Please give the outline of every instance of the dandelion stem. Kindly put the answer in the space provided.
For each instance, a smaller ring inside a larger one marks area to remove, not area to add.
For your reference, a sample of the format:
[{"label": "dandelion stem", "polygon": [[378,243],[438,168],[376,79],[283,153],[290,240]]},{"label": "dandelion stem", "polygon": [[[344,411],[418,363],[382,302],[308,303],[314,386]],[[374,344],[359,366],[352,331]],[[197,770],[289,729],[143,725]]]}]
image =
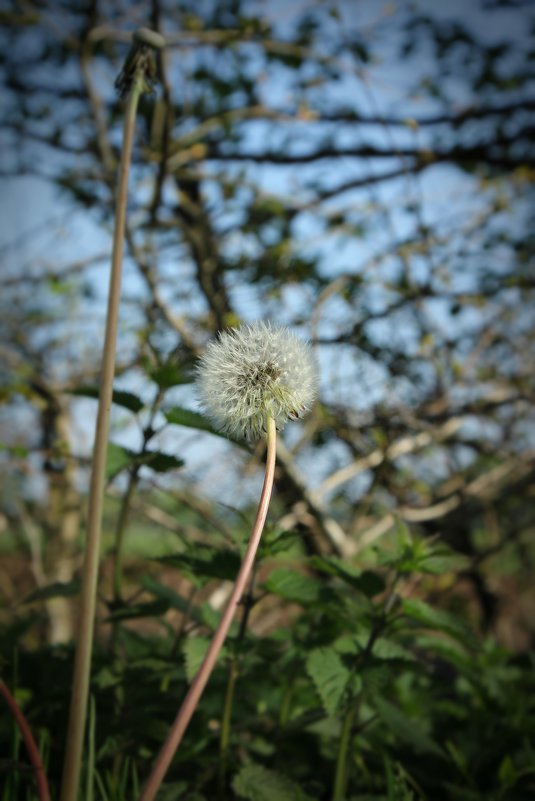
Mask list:
[{"label": "dandelion stem", "polygon": [[35,741],[28,723],[25,717],[4,681],[0,679],[0,692],[3,696],[20,731],[23,739],[31,762],[35,777],[39,801],[50,801],[50,795],[46,776],[38,748]]},{"label": "dandelion stem", "polygon": [[139,73],[134,78],[128,95],[123,130],[123,143],[119,173],[114,237],[110,275],[106,326],[101,369],[101,386],[98,407],[89,496],[87,531],[80,603],[79,635],[77,640],[69,720],[66,739],[66,749],[60,801],[77,801],[80,777],[84,732],[86,723],[98,575],[107,446],[115,367],[115,349],[117,334],[128,188],[128,180],[137,108],[140,95],[146,88],[141,65]]},{"label": "dandelion stem", "polygon": [[140,796],[139,801],[153,801],[196,708],[215,665],[233,619],[238,604],[243,594],[252,569],[266,519],[273,486],[276,455],[276,432],[275,421],[269,416],[267,423],[267,451],[265,476],[257,513],[250,539],[233,590],[204,660],[186,695],[164,744]]}]

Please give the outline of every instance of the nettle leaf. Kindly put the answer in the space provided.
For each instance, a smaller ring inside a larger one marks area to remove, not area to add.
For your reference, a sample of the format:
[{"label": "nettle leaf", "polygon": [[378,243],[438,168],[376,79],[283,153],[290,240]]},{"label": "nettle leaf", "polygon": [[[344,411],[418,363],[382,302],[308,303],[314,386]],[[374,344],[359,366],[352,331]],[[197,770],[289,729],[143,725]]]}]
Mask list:
[{"label": "nettle leaf", "polygon": [[159,451],[147,451],[143,453],[139,453],[111,442],[108,443],[106,472],[108,479],[114,478],[123,470],[129,467],[138,466],[146,466],[159,473],[169,472],[171,470],[178,469],[184,465],[184,461],[176,456]]},{"label": "nettle leaf", "polygon": [[29,603],[48,600],[61,597],[72,597],[78,594],[81,586],[79,580],[74,580],[66,583],[60,582],[55,582],[43,587],[37,589],[30,593],[23,601],[23,603]]},{"label": "nettle leaf", "polygon": [[320,596],[322,587],[318,580],[310,576],[304,575],[287,568],[280,568],[274,570],[265,582],[265,588],[270,592],[289,601],[306,605],[316,602],[320,599]]},{"label": "nettle leaf", "polygon": [[378,637],[374,643],[373,648],[373,654],[377,659],[384,660],[399,660],[409,662],[414,662],[418,660],[410,651],[395,641],[382,637]]},{"label": "nettle leaf", "polygon": [[174,425],[178,425],[207,432],[231,441],[240,446],[247,449],[247,445],[244,442],[236,440],[213,427],[207,416],[195,411],[178,406],[174,406],[163,413],[167,422]]},{"label": "nettle leaf", "polygon": [[254,763],[249,763],[243,767],[233,781],[233,788],[237,795],[250,801],[313,801],[309,795],[304,792],[296,782],[281,774]]},{"label": "nettle leaf", "polygon": [[465,570],[469,564],[469,559],[462,555],[451,552],[448,549],[442,552],[436,550],[418,561],[418,568],[419,572],[427,573],[437,575]]},{"label": "nettle leaf", "polygon": [[259,550],[259,559],[266,558],[290,550],[299,540],[299,534],[294,530],[279,531],[274,533],[267,531],[264,535],[261,542]]},{"label": "nettle leaf", "polygon": [[[182,647],[182,652],[184,660],[186,675],[189,682],[192,682],[196,675],[208,650],[209,646],[211,642],[211,638],[198,636],[187,637]],[[221,652],[221,656],[226,656],[226,650],[224,646]]]},{"label": "nettle leaf", "polygon": [[143,617],[159,617],[167,612],[170,605],[166,600],[158,599],[159,600],[148,602],[122,606],[114,610],[108,617],[108,621],[115,621],[142,618]]},{"label": "nettle leaf", "polygon": [[384,579],[378,574],[370,570],[362,571],[348,563],[347,561],[335,556],[314,556],[308,561],[311,565],[321,572],[338,577],[346,583],[362,592],[368,597],[372,597],[384,591],[385,587]]},{"label": "nettle leaf", "polygon": [[213,433],[220,433],[215,431],[207,417],[200,413],[178,406],[174,406],[163,413],[168,423],[172,424],[195,428]]},{"label": "nettle leaf", "polygon": [[219,437],[226,439],[232,439],[227,435],[213,427],[209,419],[204,415],[196,411],[176,406],[164,412],[164,416],[169,424],[178,425],[207,432]]},{"label": "nettle leaf", "polygon": [[135,453],[128,449],[111,442],[109,441],[107,451],[106,475],[109,480],[119,474],[122,470],[134,463]]},{"label": "nettle leaf", "polygon": [[184,465],[184,460],[171,454],[166,453],[159,451],[148,451],[143,454],[138,456],[137,462],[145,466],[149,467],[156,472],[161,473],[169,472],[171,470],[178,469]]},{"label": "nettle leaf", "polygon": [[393,660],[378,660],[373,657],[368,659],[360,669],[360,677],[362,682],[362,686],[368,697],[373,696],[379,693],[386,691],[400,671],[393,669]]},{"label": "nettle leaf", "polygon": [[415,641],[417,648],[436,655],[449,662],[453,665],[461,672],[473,679],[479,675],[479,670],[474,662],[473,656],[465,648],[462,644],[449,638],[445,638],[440,634],[437,636],[418,636]]},{"label": "nettle leaf", "polygon": [[[138,396],[133,393],[126,391],[113,389],[112,402],[117,405],[136,413],[140,411],[144,408],[144,404]],[[100,394],[100,388],[96,386],[82,386],[72,390],[70,394],[77,396],[88,397],[98,399]]]},{"label": "nettle leaf", "polygon": [[148,376],[162,389],[167,389],[175,386],[192,383],[194,379],[192,375],[172,360],[155,366],[151,365],[145,368]]},{"label": "nettle leaf", "polygon": [[313,650],[309,655],[306,662],[307,671],[316,688],[328,715],[334,715],[338,707],[350,677],[351,673],[345,666],[340,657],[333,648],[321,647]]},{"label": "nettle leaf", "polygon": [[187,600],[183,598],[171,588],[164,585],[150,575],[144,575],[141,579],[141,584],[144,589],[160,600],[167,602],[169,607],[185,613],[193,620],[198,623],[203,622],[203,617],[198,608],[194,606]]},{"label": "nettle leaf", "polygon": [[217,550],[213,548],[203,548],[197,545],[194,556],[187,553],[180,553],[158,558],[156,561],[179,568],[184,575],[197,586],[202,586],[204,579],[213,579],[234,580],[240,567],[240,558],[237,552],[229,550]]},{"label": "nettle leaf", "polygon": [[402,711],[384,699],[376,697],[373,703],[380,717],[393,734],[402,741],[406,743],[410,746],[418,753],[426,753],[445,758],[445,754],[442,750],[427,733],[422,727],[418,721],[408,716]]},{"label": "nettle leaf", "polygon": [[401,606],[405,614],[410,618],[416,621],[426,628],[442,631],[448,634],[470,648],[474,646],[475,642],[474,635],[463,621],[448,612],[434,608],[429,605],[420,599],[414,598],[410,599],[402,599]]},{"label": "nettle leaf", "polygon": [[413,536],[407,524],[400,520],[395,523],[396,538],[393,551],[377,551],[377,564],[387,566],[395,566],[398,571],[405,574],[414,573],[426,573],[436,575],[463,570],[468,566],[469,562],[468,558],[455,552],[444,543]]}]

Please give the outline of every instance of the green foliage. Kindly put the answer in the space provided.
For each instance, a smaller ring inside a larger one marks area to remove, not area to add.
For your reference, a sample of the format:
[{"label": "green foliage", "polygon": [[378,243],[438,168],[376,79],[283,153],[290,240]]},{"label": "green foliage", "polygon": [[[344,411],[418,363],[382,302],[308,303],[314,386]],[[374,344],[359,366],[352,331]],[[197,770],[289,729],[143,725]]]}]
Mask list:
[{"label": "green foliage", "polygon": [[205,546],[199,546],[195,548],[190,548],[188,552],[163,557],[157,561],[166,565],[170,565],[177,568],[195,584],[201,587],[209,579],[233,580],[237,573],[240,563],[239,555],[234,551],[228,550],[219,550]]},{"label": "green foliage", "polygon": [[80,582],[76,580],[69,582],[55,582],[46,586],[40,587],[32,592],[24,599],[24,603],[30,603],[49,600],[61,597],[65,598],[74,596],[78,594],[80,590]]},{"label": "green foliage", "polygon": [[[217,791],[217,727],[221,719],[227,667],[233,659],[238,668],[227,762],[228,786],[221,798],[318,800],[329,798],[344,720],[352,715],[347,757],[347,798],[404,801],[431,798],[474,801],[527,801],[534,787],[535,700],[532,659],[514,658],[488,641],[484,643],[456,613],[413,596],[389,602],[392,589],[401,593],[417,578],[438,580],[425,570],[407,573],[406,531],[399,533],[386,567],[360,569],[352,560],[318,557],[300,562],[300,571],[285,565],[286,548],[275,557],[267,553],[258,570],[266,572],[261,595],[293,618],[290,624],[260,635],[248,628],[237,637],[238,625],[228,642],[164,789],[164,797],[210,799]],[[112,610],[108,619],[115,625],[118,651],[99,650],[93,671],[94,721],[94,794],[112,801],[123,801],[134,792],[206,652],[217,615],[203,603],[192,603],[173,587],[180,576],[200,590],[234,576],[240,559],[235,551],[191,545],[183,552],[157,562],[177,575],[170,587],[154,576],[143,576],[140,583],[149,600],[135,599]],[[49,732],[67,696],[70,664],[64,651],[24,653],[17,677],[18,697],[31,701],[32,722],[37,731]],[[183,619],[176,636],[157,637],[130,629],[135,620],[165,622],[170,613]],[[411,533],[413,552],[425,550],[427,560],[444,551]],[[49,769],[53,780],[57,773],[61,742],[50,741]],[[53,694],[43,691],[50,673],[56,676]],[[8,735],[9,725],[0,724],[0,740]],[[295,560],[295,537],[288,537],[292,551]]]},{"label": "green foliage", "polygon": [[[140,398],[133,393],[122,390],[114,389],[112,397],[112,402],[116,405],[127,409],[132,412],[137,413],[143,409],[144,405]],[[77,396],[98,399],[99,395],[99,388],[95,386],[81,386],[73,389],[70,394]]]},{"label": "green foliage", "polygon": [[265,584],[266,589],[270,592],[286,600],[301,604],[304,606],[318,601],[322,593],[322,587],[319,581],[310,576],[304,575],[287,568],[278,568],[271,573]]},{"label": "green foliage", "polygon": [[469,647],[473,645],[474,639],[473,635],[463,621],[447,612],[432,607],[420,599],[415,598],[411,599],[403,599],[401,605],[404,612],[408,617],[424,627],[430,629],[443,632],[450,635],[464,644]]},{"label": "green foliage", "polygon": [[351,675],[349,670],[344,665],[338,653],[332,648],[323,647],[312,650],[308,655],[306,662],[307,671],[315,685],[327,714],[334,715],[337,710]]},{"label": "green foliage", "polygon": [[165,473],[171,470],[178,469],[184,465],[184,461],[172,454],[165,453],[160,451],[144,451],[140,453],[111,442],[108,444],[106,472],[108,479],[114,478],[125,469],[130,468],[148,467],[158,473]]},{"label": "green foliage", "polygon": [[305,793],[297,783],[282,775],[257,764],[248,764],[243,767],[233,781],[233,788],[239,797],[252,801],[312,801],[311,797]]}]

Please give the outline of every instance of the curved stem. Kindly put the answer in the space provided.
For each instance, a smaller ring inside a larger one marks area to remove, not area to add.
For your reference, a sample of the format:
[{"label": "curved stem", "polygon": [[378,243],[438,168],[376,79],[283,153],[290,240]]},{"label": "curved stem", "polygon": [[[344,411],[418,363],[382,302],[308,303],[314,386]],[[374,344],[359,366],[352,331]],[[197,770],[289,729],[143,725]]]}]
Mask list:
[{"label": "curved stem", "polygon": [[0,679],[0,692],[3,696],[18,726],[25,744],[33,769],[36,782],[39,801],[50,801],[50,795],[45,771],[40,757],[39,750],[36,744],[29,726],[26,719],[4,681]]},{"label": "curved stem", "polygon": [[139,801],[153,801],[166,773],[200,699],[214,667],[233,619],[238,604],[242,596],[252,569],[267,515],[273,484],[276,454],[276,433],[275,422],[271,417],[267,420],[267,445],[266,470],[258,510],[248,546],[241,565],[233,590],[204,660],[181,706],[151,773],[141,793]]}]

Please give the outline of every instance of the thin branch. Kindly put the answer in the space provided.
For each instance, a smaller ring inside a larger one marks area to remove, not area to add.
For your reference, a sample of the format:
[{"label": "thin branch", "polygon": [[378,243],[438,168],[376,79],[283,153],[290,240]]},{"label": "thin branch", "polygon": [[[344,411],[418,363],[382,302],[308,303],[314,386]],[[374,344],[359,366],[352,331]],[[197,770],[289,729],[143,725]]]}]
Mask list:
[{"label": "thin branch", "polygon": [[50,801],[50,795],[45,771],[41,759],[39,751],[28,723],[26,719],[4,681],[0,679],[0,692],[3,696],[19,728],[31,762],[36,782],[39,801]]}]

